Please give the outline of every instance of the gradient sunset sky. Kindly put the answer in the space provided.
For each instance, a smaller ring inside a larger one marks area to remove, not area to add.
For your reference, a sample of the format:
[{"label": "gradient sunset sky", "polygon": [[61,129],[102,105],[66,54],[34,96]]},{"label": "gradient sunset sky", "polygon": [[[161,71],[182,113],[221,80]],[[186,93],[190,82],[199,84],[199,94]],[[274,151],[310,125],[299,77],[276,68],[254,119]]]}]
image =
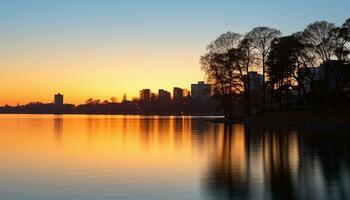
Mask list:
[{"label": "gradient sunset sky", "polygon": [[174,86],[189,88],[191,83],[204,79],[204,73],[200,70],[199,58],[205,51],[206,45],[220,34],[227,31],[231,31],[244,34],[257,26],[263,25],[279,28],[285,34],[303,30],[308,24],[317,20],[326,20],[340,25],[349,17],[350,0],[327,1],[323,0],[265,0],[229,0],[212,1],[206,0],[144,0],[109,0],[0,0],[0,68],[1,72],[0,105],[23,103],[34,101],[51,102],[55,93],[60,92],[64,94],[66,103],[82,103],[90,97],[103,100],[115,96],[120,100],[125,92],[129,98],[138,96],[138,91],[143,88],[149,88],[156,92],[160,87],[171,91]]}]

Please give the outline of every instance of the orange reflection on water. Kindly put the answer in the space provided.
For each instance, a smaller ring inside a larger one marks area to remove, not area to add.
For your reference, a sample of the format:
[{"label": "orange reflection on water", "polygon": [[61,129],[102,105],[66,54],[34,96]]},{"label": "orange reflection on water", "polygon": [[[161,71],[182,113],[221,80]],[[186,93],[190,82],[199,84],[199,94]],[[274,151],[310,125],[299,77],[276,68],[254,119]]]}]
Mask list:
[{"label": "orange reflection on water", "polygon": [[199,198],[201,192],[208,193],[216,197],[229,197],[233,195],[239,198],[258,199],[262,196],[289,194],[292,198],[300,183],[301,166],[300,149],[300,137],[297,132],[289,130],[284,131],[256,129],[242,125],[231,125],[215,124],[192,117],[129,116],[117,116],[39,115],[0,115],[0,156],[2,164],[0,168],[0,188],[15,188],[19,191],[35,190],[31,187],[55,193],[57,188],[62,188],[65,193],[72,188],[72,194],[89,196],[87,191],[101,191],[113,196],[122,194],[128,197],[140,198],[147,194],[175,192],[176,199],[183,199],[185,194],[187,199],[194,199]]},{"label": "orange reflection on water", "polygon": [[[104,171],[128,179],[134,176],[147,180],[143,175],[153,180],[158,178],[150,178],[157,174],[160,179],[166,179],[172,176],[169,172],[175,170],[187,179],[196,180],[200,174],[199,170],[206,161],[208,151],[204,151],[211,143],[213,127],[205,123],[204,131],[200,127],[192,127],[193,122],[191,117],[172,117],[168,118],[158,117],[123,116],[89,116],[17,115],[1,115],[0,120],[0,154],[2,162],[9,172],[24,171],[34,173],[48,173],[53,177],[67,176],[67,171],[72,176],[72,169],[91,172]],[[133,173],[120,173],[124,171]],[[173,177],[177,179],[177,175]]]}]

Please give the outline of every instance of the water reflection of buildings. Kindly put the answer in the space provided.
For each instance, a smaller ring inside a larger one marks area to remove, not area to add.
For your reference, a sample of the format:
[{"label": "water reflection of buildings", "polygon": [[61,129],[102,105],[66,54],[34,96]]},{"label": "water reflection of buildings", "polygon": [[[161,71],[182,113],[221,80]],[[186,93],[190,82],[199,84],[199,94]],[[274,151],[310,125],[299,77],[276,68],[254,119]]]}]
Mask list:
[{"label": "water reflection of buildings", "polygon": [[217,134],[216,151],[212,162],[209,167],[207,175],[204,180],[205,190],[208,196],[212,199],[346,199],[350,198],[350,192],[344,188],[349,188],[350,184],[350,163],[342,163],[338,160],[350,160],[349,156],[350,148],[348,142],[332,141],[336,139],[329,135],[321,140],[318,134],[313,136],[290,130],[279,130],[269,131],[250,128],[245,128],[236,124],[235,126],[225,126],[223,134]]},{"label": "water reflection of buildings", "polygon": [[62,116],[55,116],[53,120],[53,126],[55,142],[57,146],[60,146],[62,141],[63,127],[63,121]]},{"label": "water reflection of buildings", "polygon": [[94,116],[87,118],[83,132],[85,133],[87,141],[93,145],[97,140],[106,141],[110,141],[115,148],[122,146],[126,148],[134,148],[135,151],[159,153],[165,154],[170,152],[177,153],[184,151],[183,153],[188,153],[192,151],[194,153],[203,153],[196,151],[200,149],[206,149],[208,142],[204,137],[208,137],[213,132],[213,127],[207,122],[199,120],[194,120],[190,117],[181,117],[143,116],[120,116],[108,118],[104,118],[97,116]]}]

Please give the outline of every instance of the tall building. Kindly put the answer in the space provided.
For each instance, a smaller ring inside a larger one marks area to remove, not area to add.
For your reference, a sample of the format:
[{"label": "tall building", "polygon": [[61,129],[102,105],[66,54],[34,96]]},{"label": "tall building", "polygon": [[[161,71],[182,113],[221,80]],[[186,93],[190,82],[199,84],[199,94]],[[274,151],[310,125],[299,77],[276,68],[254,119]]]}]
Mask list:
[{"label": "tall building", "polygon": [[145,101],[149,101],[151,96],[151,90],[149,89],[144,89],[140,91],[140,99]]},{"label": "tall building", "polygon": [[[258,73],[259,72],[254,71],[250,71],[249,73],[248,71],[248,74],[250,82],[250,90],[252,91],[257,90],[262,88],[263,79],[263,75]],[[245,75],[244,77],[245,81],[247,79],[247,75]]]},{"label": "tall building", "polygon": [[183,89],[178,87],[174,87],[173,92],[173,97],[174,101],[179,101],[183,99],[184,95],[184,91]]},{"label": "tall building", "polygon": [[212,88],[210,84],[205,84],[204,81],[200,81],[196,84],[191,84],[191,95],[193,98],[200,99],[207,99],[211,96]]},{"label": "tall building", "polygon": [[161,101],[170,101],[171,96],[170,92],[167,91],[162,89],[159,89],[158,92],[158,99]]},{"label": "tall building", "polygon": [[63,102],[64,104],[63,99],[63,95],[59,93],[57,94],[55,94],[54,97],[54,104],[56,107],[60,107],[63,106]]}]

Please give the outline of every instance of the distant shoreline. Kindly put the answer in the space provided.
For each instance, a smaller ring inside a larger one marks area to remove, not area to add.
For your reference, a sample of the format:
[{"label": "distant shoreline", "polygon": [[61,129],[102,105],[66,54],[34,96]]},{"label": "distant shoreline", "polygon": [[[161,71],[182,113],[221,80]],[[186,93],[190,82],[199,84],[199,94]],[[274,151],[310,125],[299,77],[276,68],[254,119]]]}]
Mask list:
[{"label": "distant shoreline", "polygon": [[346,112],[345,113],[333,112],[311,111],[274,111],[272,112],[268,112],[255,115],[244,118],[231,120],[229,119],[221,118],[208,120],[214,123],[240,124],[251,125],[256,125],[270,127],[291,127],[316,128],[350,128],[350,113]]},{"label": "distant shoreline", "polygon": [[209,118],[204,120],[212,123],[227,124],[242,124],[251,126],[256,125],[260,127],[269,127],[284,128],[288,127],[295,128],[343,128],[350,129],[350,113],[346,112],[342,113],[332,112],[310,111],[274,111],[253,115],[245,118],[231,119],[225,119],[222,114],[214,113],[190,114],[184,114],[180,115],[174,114],[118,114],[94,113],[34,113],[0,113],[0,115],[53,115],[57,116],[70,115],[81,116],[85,115],[94,116],[130,116],[153,117],[196,117]]},{"label": "distant shoreline", "polygon": [[119,114],[101,113],[0,113],[0,115],[97,115],[120,116],[170,116],[168,117],[173,116],[179,117],[180,116],[186,116],[191,117],[189,116],[196,117],[213,117],[217,118],[222,117],[224,116],[221,114],[214,114],[210,113],[204,114],[165,114]]}]

